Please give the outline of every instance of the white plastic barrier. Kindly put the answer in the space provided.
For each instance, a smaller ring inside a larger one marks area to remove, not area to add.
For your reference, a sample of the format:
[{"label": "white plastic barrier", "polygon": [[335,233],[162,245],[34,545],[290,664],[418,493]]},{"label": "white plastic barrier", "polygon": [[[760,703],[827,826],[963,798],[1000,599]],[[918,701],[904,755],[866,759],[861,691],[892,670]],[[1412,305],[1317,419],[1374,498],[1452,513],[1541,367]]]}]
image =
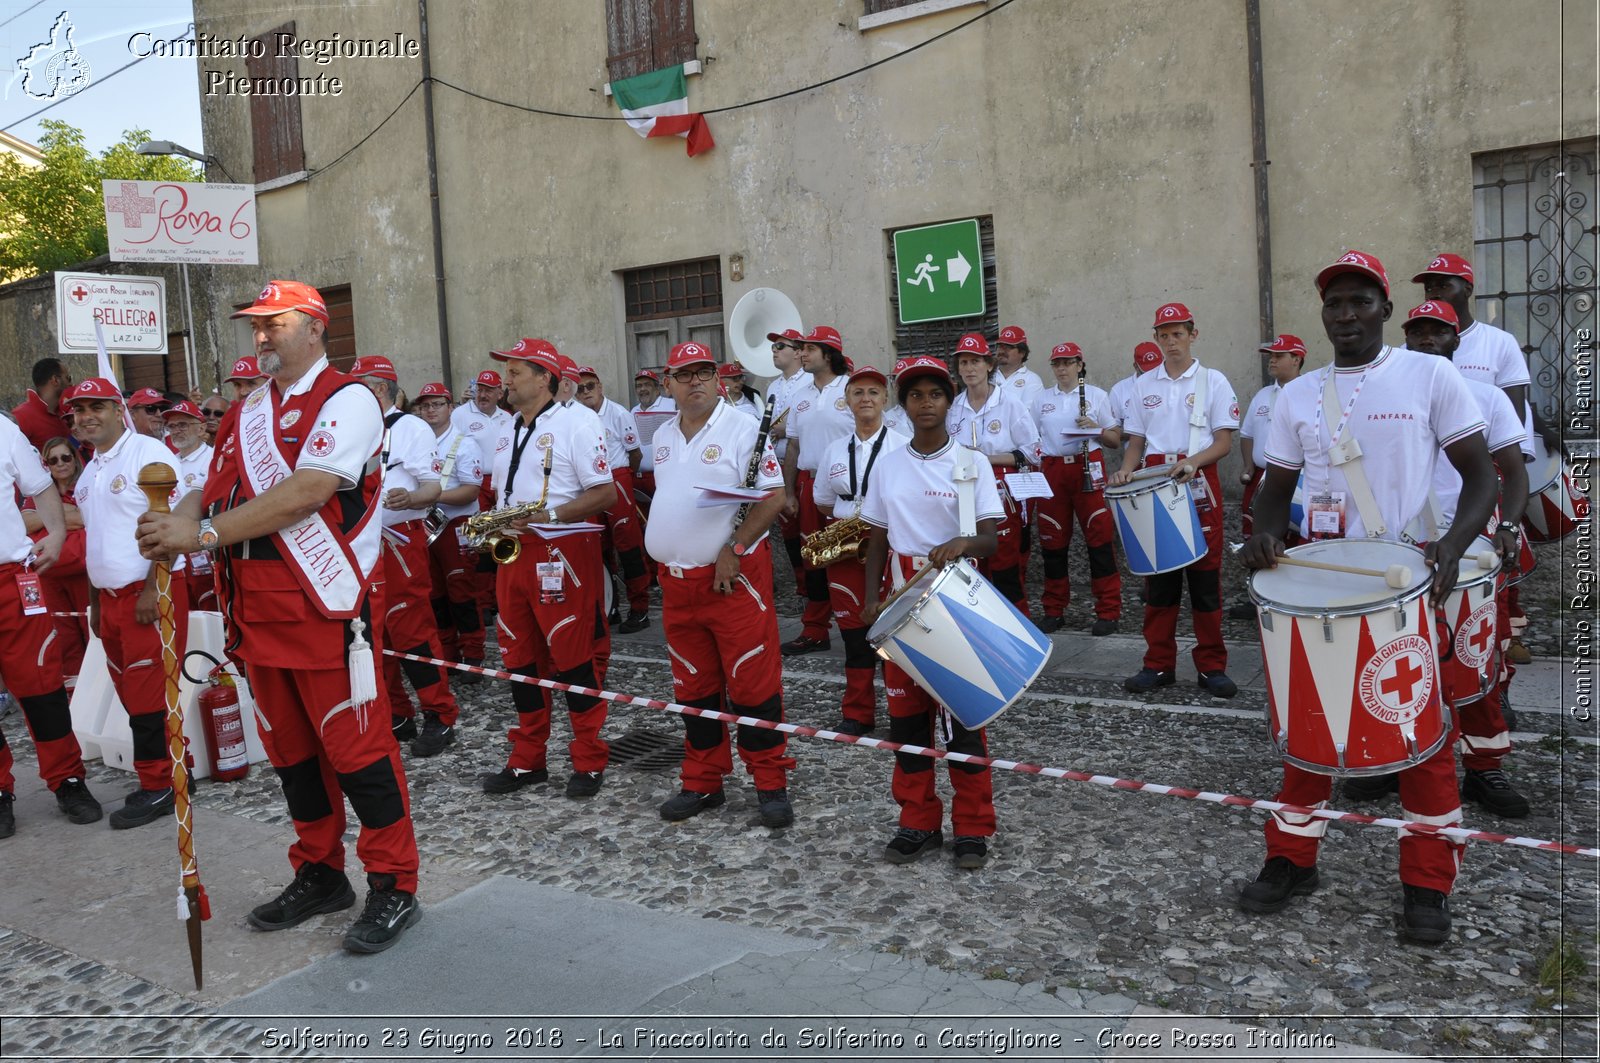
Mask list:
[{"label": "white plastic barrier", "polygon": [[[128,716],[113,687],[101,640],[91,637],[70,703],[73,728],[86,759],[100,758],[107,766],[134,771],[132,736]],[[212,666],[202,658],[195,657],[189,667],[189,674],[202,677],[199,683],[180,678],[180,700],[196,778],[210,777],[210,760],[206,736],[202,735],[198,699]],[[225,660],[222,650],[225,637],[221,615],[213,611],[190,612],[187,651],[203,650],[221,662]],[[260,739],[254,700],[246,680],[241,676],[235,678],[249,763],[266,761],[266,753]]]}]

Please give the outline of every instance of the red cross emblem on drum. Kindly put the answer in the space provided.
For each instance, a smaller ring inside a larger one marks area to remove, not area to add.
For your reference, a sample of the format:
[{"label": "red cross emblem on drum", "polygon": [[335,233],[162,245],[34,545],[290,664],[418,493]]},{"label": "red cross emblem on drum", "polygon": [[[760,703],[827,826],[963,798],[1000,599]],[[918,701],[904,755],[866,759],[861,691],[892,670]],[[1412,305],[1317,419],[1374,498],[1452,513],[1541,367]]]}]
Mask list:
[{"label": "red cross emblem on drum", "polygon": [[1491,599],[1478,606],[1457,630],[1454,645],[1455,654],[1463,662],[1475,670],[1481,669],[1488,660],[1495,636],[1495,602]]},{"label": "red cross emblem on drum", "polygon": [[1357,684],[1360,703],[1374,718],[1391,725],[1404,725],[1417,719],[1430,703],[1436,689],[1435,663],[1429,642],[1418,634],[1406,634],[1379,648],[1362,668]]}]

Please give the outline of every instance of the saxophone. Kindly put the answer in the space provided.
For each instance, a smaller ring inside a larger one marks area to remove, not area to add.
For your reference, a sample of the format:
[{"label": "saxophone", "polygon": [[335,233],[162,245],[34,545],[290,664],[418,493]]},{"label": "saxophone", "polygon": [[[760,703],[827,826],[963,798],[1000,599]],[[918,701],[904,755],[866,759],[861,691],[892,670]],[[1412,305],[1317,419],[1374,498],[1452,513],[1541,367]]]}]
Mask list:
[{"label": "saxophone", "polygon": [[835,522],[806,537],[801,548],[802,559],[808,564],[817,568],[825,567],[841,560],[861,560],[865,558],[871,534],[871,526],[859,516],[852,516]]},{"label": "saxophone", "polygon": [[463,526],[463,535],[468,545],[487,553],[496,564],[511,564],[521,553],[520,539],[516,536],[504,534],[504,529],[516,521],[529,518],[536,512],[544,510],[548,499],[553,447],[547,447],[544,452],[543,485],[539,499],[533,502],[495,509],[469,517]]}]

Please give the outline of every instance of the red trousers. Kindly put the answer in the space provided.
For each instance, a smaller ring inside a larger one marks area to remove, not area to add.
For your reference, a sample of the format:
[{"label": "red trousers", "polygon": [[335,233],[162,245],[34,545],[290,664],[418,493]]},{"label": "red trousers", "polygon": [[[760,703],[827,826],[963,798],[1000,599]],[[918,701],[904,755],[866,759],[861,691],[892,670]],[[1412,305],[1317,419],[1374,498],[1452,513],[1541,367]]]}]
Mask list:
[{"label": "red trousers", "polygon": [[629,611],[635,614],[647,613],[649,606],[650,573],[645,563],[644,546],[644,521],[634,498],[634,483],[632,471],[625,466],[613,469],[613,476],[617,486],[618,501],[615,505],[602,513],[598,519],[604,526],[602,554],[610,568],[613,549],[626,589]]},{"label": "red trousers", "polygon": [[[0,678],[21,707],[26,725],[35,743],[39,774],[53,792],[66,778],[86,776],[81,751],[72,729],[68,699],[63,683],[60,652],[55,625],[49,614],[24,615],[15,577],[24,571],[19,563],[0,564]],[[14,792],[13,757],[4,735],[0,730],[0,793]]]},{"label": "red trousers", "polygon": [[[817,568],[802,561],[804,602],[802,616],[804,637],[825,640],[829,639],[831,606],[826,570]],[[798,471],[796,485],[799,507],[797,521],[803,537],[812,535],[823,527],[824,519],[813,498],[814,473],[803,469]]]},{"label": "red trousers", "polygon": [[1488,666],[1495,668],[1497,673],[1484,697],[1456,708],[1456,721],[1461,733],[1461,759],[1464,769],[1480,771],[1498,769],[1512,748],[1509,731],[1502,713],[1502,699],[1514,667],[1506,662],[1505,648],[1509,645],[1510,608],[1509,599],[1514,587],[1504,585],[1503,581],[1496,594],[1496,637],[1500,644],[1500,652],[1495,653]]},{"label": "red trousers", "polygon": [[[740,559],[740,576],[731,594],[713,590],[715,565],[682,570],[663,565],[658,569],[663,595],[662,620],[671,659],[675,700],[688,706],[721,710],[725,694],[729,712],[775,722],[783,721],[781,670],[777,617],[772,599],[771,558],[766,539]],[[685,716],[685,758],[681,774],[683,789],[698,793],[717,793],[733,770],[727,724],[697,716]],[[741,725],[737,727],[738,754],[759,790],[782,789],[795,762],[786,752],[786,735],[780,731]]]},{"label": "red trousers", "polygon": [[[943,826],[943,805],[936,792],[934,762],[929,756],[898,752],[892,776],[892,793],[900,807],[899,826],[920,830],[937,830]],[[935,726],[941,710],[936,700],[920,688],[893,662],[884,662],[884,674],[892,741],[933,747]],[[984,837],[994,834],[996,822],[992,791],[992,774],[989,767],[951,761],[947,763],[954,795],[950,814],[954,834]],[[951,732],[945,744],[948,751],[976,755],[987,755],[986,730],[968,730],[951,718]]]},{"label": "red trousers", "polygon": [[[1223,515],[1217,467],[1214,463],[1201,470],[1210,498],[1210,506],[1199,513],[1206,545],[1206,555],[1183,569],[1146,577],[1146,603],[1143,628],[1147,647],[1143,667],[1159,671],[1174,671],[1176,663],[1176,634],[1185,581],[1188,585],[1189,601],[1197,643],[1192,655],[1196,670],[1207,672],[1227,670],[1227,652],[1222,633],[1222,596],[1220,575],[1223,547]],[[1163,463],[1163,455],[1147,456],[1144,468]]]},{"label": "red trousers", "polygon": [[[597,688],[596,657],[609,658],[610,638],[603,603],[603,567],[598,534],[579,533],[545,541],[530,533],[521,538],[521,553],[513,563],[497,566],[498,632],[505,671]],[[551,723],[551,702],[547,688],[517,682],[511,688],[519,723],[508,732],[512,745],[507,766],[524,770],[546,769]],[[567,693],[566,702],[574,737],[568,747],[574,772],[603,772],[609,760],[609,745],[599,736],[606,719],[606,703],[590,696]],[[559,589],[542,588],[539,565],[558,565]]]},{"label": "red trousers", "polygon": [[991,466],[1005,514],[997,524],[997,549],[989,558],[978,559],[979,570],[994,584],[995,588],[1026,616],[1029,612],[1025,582],[1025,576],[1028,554],[1025,539],[1027,528],[1025,505],[1012,500],[1003,479],[1006,468]]},{"label": "red trousers", "polygon": [[1103,462],[1102,452],[1096,448],[1085,455],[1065,457],[1045,456],[1042,468],[1053,493],[1050,498],[1037,501],[1040,544],[1044,554],[1043,610],[1046,616],[1061,617],[1070,604],[1071,592],[1068,570],[1068,552],[1073,534],[1073,516],[1083,530],[1088,556],[1096,618],[1115,620],[1120,619],[1122,586],[1113,548],[1115,525],[1104,499],[1103,489],[1087,489],[1084,482],[1087,461]]},{"label": "red trousers", "polygon": [[[171,765],[165,730],[166,707],[162,641],[158,623],[140,624],[135,620],[136,602],[146,582],[141,580],[120,589],[99,589],[99,631],[114,689],[129,715],[135,768],[142,789],[159,790],[172,786]],[[170,583],[175,625],[174,651],[178,662],[182,662],[186,646],[188,616],[186,579],[173,578]]]},{"label": "red trousers", "polygon": [[[368,874],[394,874],[397,889],[415,894],[419,860],[410,813],[408,788],[398,746],[379,703],[358,712],[351,710],[349,677],[346,669],[293,669],[247,664],[247,674],[256,703],[260,738],[280,780],[297,837],[288,854],[296,871],[310,861],[343,870],[346,796],[361,825],[355,848]],[[337,639],[344,625],[318,618],[315,622],[327,625],[330,638]],[[373,653],[381,653],[382,643],[373,639]]]},{"label": "red trousers", "polygon": [[[399,651],[443,660],[444,652],[432,607],[428,549],[425,528],[421,519],[402,523],[393,529],[409,539],[403,544],[384,534],[382,549],[383,579],[383,608],[380,637],[384,645]],[[449,686],[444,668],[385,656],[382,665],[390,715],[410,718],[416,712],[402,680],[409,679],[424,710],[437,714],[444,724],[453,725],[460,712]]]},{"label": "red trousers", "polygon": [[866,573],[864,560],[845,558],[826,568],[833,615],[845,646],[845,670],[846,684],[841,706],[843,718],[873,727],[876,719],[876,682],[879,659],[867,642],[869,627],[861,622],[860,613],[865,597]]},{"label": "red trousers", "polygon": [[436,629],[444,652],[443,659],[481,661],[484,657],[485,634],[480,610],[477,601],[476,576],[479,552],[462,544],[460,530],[468,517],[459,517],[450,521],[440,535],[427,547],[431,604]]}]

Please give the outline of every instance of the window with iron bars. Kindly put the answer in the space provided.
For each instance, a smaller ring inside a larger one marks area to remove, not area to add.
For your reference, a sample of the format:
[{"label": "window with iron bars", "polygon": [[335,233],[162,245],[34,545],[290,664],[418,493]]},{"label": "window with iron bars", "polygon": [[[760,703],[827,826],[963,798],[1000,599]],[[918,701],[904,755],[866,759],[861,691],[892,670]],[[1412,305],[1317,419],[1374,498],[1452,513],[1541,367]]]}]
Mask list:
[{"label": "window with iron bars", "polygon": [[711,258],[647,267],[625,271],[623,275],[626,320],[635,321],[721,311],[722,305],[720,259]]}]

